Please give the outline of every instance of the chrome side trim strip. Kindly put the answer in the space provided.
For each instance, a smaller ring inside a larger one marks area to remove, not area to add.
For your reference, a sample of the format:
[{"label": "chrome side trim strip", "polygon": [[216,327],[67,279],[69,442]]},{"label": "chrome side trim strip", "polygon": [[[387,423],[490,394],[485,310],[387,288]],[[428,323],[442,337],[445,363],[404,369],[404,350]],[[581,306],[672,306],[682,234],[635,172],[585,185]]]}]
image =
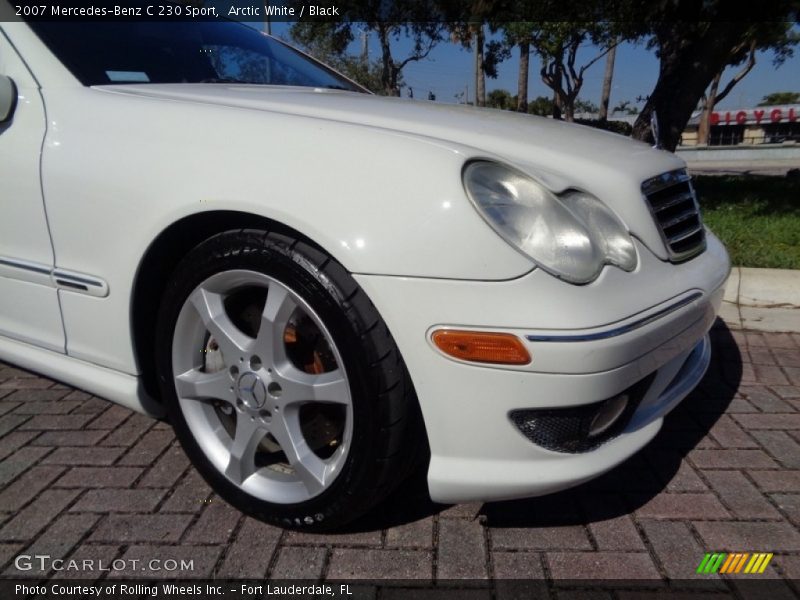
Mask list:
[{"label": "chrome side trim strip", "polygon": [[59,269],[53,270],[53,276],[56,277],[70,279],[76,282],[81,283],[92,286],[98,287],[102,287],[102,282],[93,278],[90,279],[88,276],[80,275],[75,275],[69,272]]},{"label": "chrome side trim strip", "polygon": [[109,286],[105,281],[99,278],[81,273],[74,272],[61,269],[55,269],[52,273],[52,277],[54,282],[59,289],[82,292],[95,297],[106,297],[109,293]]},{"label": "chrome side trim strip", "polygon": [[601,332],[551,335],[526,335],[527,340],[533,342],[580,342],[601,340],[619,336],[631,332],[657,320],[668,314],[677,310],[689,304],[702,297],[702,293],[697,292],[649,315],[631,323]]},{"label": "chrome side trim strip", "polygon": [[3,277],[24,282],[52,287],[51,274],[51,270],[48,265],[4,256],[0,256],[0,277]]},{"label": "chrome side trim strip", "polygon": [[106,297],[109,293],[109,286],[104,280],[87,274],[61,269],[55,269],[45,264],[8,257],[0,256],[0,276],[65,290],[81,293],[97,297]]},{"label": "chrome side trim strip", "polygon": [[50,269],[37,263],[33,263],[25,261],[3,257],[0,257],[0,265],[20,269],[50,275]]}]

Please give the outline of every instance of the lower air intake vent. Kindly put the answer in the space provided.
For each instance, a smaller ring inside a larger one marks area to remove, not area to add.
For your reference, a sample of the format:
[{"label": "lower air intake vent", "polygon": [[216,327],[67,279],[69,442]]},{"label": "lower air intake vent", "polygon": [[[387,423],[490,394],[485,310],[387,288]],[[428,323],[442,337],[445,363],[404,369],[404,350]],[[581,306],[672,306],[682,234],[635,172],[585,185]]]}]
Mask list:
[{"label": "lower air intake vent", "polygon": [[567,453],[578,453],[592,450],[616,437],[624,430],[655,377],[654,372],[618,395],[601,402],[585,405],[560,409],[522,409],[510,411],[509,417],[516,426],[531,442],[550,450]]}]

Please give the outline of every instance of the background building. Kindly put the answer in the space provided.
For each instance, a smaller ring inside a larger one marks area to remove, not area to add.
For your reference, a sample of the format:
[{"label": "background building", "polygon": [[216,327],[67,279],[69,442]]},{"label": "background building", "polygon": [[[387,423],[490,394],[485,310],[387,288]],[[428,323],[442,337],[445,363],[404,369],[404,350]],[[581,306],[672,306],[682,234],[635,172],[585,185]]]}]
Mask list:
[{"label": "background building", "polygon": [[[725,146],[800,143],[800,104],[798,104],[713,111],[710,122],[709,146]],[[700,116],[699,110],[692,117],[682,135],[681,146],[697,146],[697,132]]]}]

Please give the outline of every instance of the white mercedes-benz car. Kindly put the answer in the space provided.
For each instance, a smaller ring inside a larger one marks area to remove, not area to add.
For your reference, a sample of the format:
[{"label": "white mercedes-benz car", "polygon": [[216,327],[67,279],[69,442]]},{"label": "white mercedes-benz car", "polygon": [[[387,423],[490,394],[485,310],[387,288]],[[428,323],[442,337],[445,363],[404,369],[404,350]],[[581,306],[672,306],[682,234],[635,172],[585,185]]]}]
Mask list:
[{"label": "white mercedes-benz car", "polygon": [[674,155],[614,134],[528,115],[371,95],[346,78],[278,41],[237,22],[1,23],[0,39],[0,359],[46,375],[143,413],[168,419],[193,464],[221,496],[240,509],[283,527],[333,529],[365,513],[419,466],[426,468],[430,496],[437,502],[488,501],[547,494],[592,479],[630,457],[657,434],[664,416],[698,384],[710,360],[708,333],[718,311],[730,263],[724,246],[703,225],[685,164]]}]

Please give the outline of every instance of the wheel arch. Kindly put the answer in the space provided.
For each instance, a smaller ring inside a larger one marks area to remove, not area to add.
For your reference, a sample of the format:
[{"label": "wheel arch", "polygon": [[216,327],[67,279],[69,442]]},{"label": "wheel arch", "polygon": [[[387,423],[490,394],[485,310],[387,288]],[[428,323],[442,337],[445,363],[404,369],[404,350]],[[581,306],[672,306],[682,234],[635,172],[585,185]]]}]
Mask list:
[{"label": "wheel arch", "polygon": [[324,252],[323,248],[303,234],[279,222],[257,214],[235,211],[206,211],[186,216],[166,227],[149,246],[140,260],[134,281],[131,298],[130,323],[134,354],[145,390],[153,398],[160,401],[154,355],[155,331],[157,314],[163,293],[169,278],[183,257],[197,245],[215,235],[233,229],[262,229],[269,232],[278,232],[300,239]]}]

